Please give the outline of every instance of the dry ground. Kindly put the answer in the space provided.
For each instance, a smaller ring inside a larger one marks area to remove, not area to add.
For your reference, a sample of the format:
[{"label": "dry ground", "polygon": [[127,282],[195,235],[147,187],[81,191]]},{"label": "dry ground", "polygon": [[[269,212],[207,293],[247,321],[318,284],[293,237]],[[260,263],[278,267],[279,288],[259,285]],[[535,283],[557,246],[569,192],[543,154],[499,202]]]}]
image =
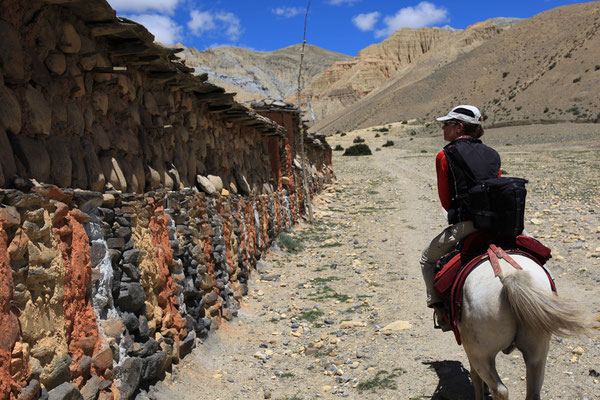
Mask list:
[{"label": "dry ground", "polygon": [[[330,138],[333,148],[337,143],[347,148],[359,134],[374,151],[371,157],[342,157],[340,152],[334,152],[334,166],[338,179],[315,200],[315,224],[300,226],[270,251],[259,264],[237,318],[219,328],[147,395],[152,398],[209,399],[331,399],[341,397],[356,399],[472,399],[467,358],[450,333],[433,330],[430,310],[426,306],[418,259],[422,248],[445,224],[435,189],[433,157],[443,144],[440,136],[421,133],[418,127],[398,124],[381,133],[369,129]],[[500,150],[505,174],[530,179],[526,229],[553,249],[554,258],[548,264],[561,294],[576,299],[592,315],[600,314],[600,155],[600,126],[576,124],[497,129],[486,132],[485,141]],[[600,331],[593,331],[592,337],[552,339],[543,392],[543,399],[600,399]],[[515,399],[525,398],[524,364],[520,353],[498,356],[498,371]],[[387,139],[394,141],[394,146],[382,148]],[[285,248],[302,245],[297,253]],[[396,330],[384,329],[396,321]]]}]

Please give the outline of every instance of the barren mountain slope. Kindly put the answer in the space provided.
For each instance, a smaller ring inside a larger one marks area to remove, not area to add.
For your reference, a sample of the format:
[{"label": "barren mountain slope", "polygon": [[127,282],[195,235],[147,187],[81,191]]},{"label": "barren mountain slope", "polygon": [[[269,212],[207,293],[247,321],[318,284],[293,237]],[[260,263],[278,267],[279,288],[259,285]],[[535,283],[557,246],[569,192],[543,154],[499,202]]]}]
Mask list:
[{"label": "barren mountain slope", "polygon": [[521,22],[491,39],[467,54],[440,68],[417,82],[407,85],[411,81],[400,77],[381,90],[366,97],[341,113],[320,122],[318,127],[326,132],[364,127],[412,118],[430,118],[445,113],[452,105],[467,103],[480,105],[491,123],[541,119],[556,120],[593,120],[599,118],[600,104],[597,93],[600,82],[600,37],[597,32],[600,27],[600,2],[592,2],[561,7],[542,13]]},{"label": "barren mountain slope", "polygon": [[[229,90],[237,92],[239,100],[260,99],[266,97],[281,99],[293,96],[297,88],[297,78],[301,49],[301,45],[295,45],[269,52],[258,52],[246,49],[234,47],[222,47],[200,51],[194,48],[185,48],[184,52],[177,55],[185,60],[186,65],[196,69],[195,74],[207,73],[211,82],[224,86]],[[303,68],[303,75],[306,85],[310,83],[313,78],[323,72],[332,64],[337,61],[350,59],[350,57],[342,54],[333,52],[311,45],[306,45]]]},{"label": "barren mountain slope", "polygon": [[335,63],[325,72],[312,82],[306,91],[314,98],[313,105],[318,119],[322,119],[331,114],[339,111],[386,84],[391,79],[395,79],[399,76],[406,76],[405,81],[411,83],[429,74],[435,69],[455,59],[460,55],[473,49],[511,26],[517,19],[498,18],[473,25],[464,31],[435,28],[412,29],[408,28],[400,29],[382,42],[370,46],[360,51],[357,57],[348,61]]}]

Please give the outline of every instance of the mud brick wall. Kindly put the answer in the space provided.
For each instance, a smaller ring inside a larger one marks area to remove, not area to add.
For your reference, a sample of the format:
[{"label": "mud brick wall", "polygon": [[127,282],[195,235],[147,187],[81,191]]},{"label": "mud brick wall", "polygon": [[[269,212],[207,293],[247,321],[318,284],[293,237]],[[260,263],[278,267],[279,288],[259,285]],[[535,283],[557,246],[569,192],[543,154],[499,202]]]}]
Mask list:
[{"label": "mud brick wall", "polygon": [[140,195],[62,189],[47,185],[33,188],[29,194],[10,189],[0,191],[0,277],[0,332],[0,356],[1,398],[36,398],[47,391],[55,393],[79,391],[86,398],[131,398],[139,387],[144,387],[163,377],[166,370],[194,348],[197,338],[204,338],[224,320],[230,320],[235,316],[241,299],[247,292],[247,282],[256,262],[280,232],[296,223],[289,202],[282,202],[279,192],[257,196],[210,196],[193,190],[148,192]]}]

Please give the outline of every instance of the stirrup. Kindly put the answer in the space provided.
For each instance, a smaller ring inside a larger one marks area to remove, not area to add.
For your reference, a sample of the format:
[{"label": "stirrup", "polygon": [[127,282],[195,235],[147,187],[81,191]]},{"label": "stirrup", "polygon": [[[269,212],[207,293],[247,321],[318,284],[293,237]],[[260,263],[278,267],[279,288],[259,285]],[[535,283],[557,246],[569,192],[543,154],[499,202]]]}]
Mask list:
[{"label": "stirrup", "polygon": [[[438,310],[434,309],[433,319],[434,325],[434,329],[441,329],[443,333],[451,330],[447,323],[446,324],[446,320],[442,318],[440,322],[440,320],[438,314]],[[441,308],[439,312],[442,312]]]}]

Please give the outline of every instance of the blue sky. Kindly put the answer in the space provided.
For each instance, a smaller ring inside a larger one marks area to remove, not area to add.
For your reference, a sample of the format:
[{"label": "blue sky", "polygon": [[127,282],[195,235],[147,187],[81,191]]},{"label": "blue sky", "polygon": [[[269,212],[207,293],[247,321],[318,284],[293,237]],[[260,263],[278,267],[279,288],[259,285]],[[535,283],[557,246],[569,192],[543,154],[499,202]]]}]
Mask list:
[{"label": "blue sky", "polygon": [[[258,51],[270,51],[302,42],[305,11],[309,0],[212,0],[108,0],[119,16],[129,18],[146,26],[161,43],[169,45],[179,43],[201,50],[225,45],[243,47]],[[496,17],[510,17],[527,18],[543,11],[563,5],[572,4],[582,1],[556,0],[450,1],[330,0],[312,0],[308,17],[307,34],[307,43],[345,54],[355,56],[359,50],[371,44],[382,41],[394,31],[403,27],[443,26],[448,25],[462,30],[473,23]]]}]

